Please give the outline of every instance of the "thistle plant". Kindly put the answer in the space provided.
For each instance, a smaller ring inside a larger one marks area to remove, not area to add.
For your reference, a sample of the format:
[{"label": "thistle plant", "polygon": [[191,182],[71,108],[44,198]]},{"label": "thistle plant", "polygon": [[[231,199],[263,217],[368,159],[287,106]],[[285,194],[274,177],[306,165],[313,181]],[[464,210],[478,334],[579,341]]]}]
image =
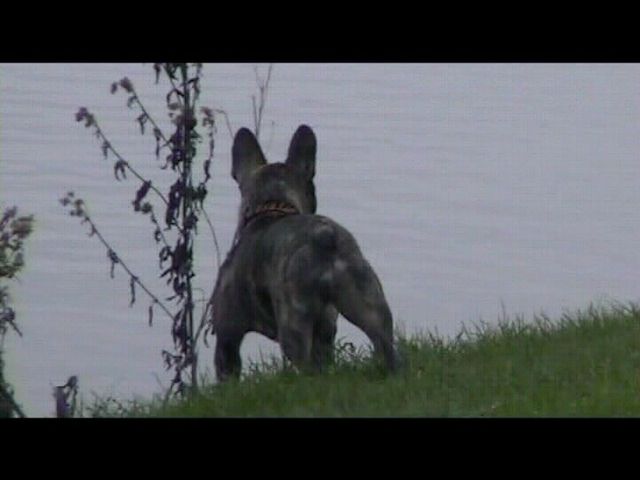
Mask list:
[{"label": "thistle plant", "polygon": [[[167,191],[163,192],[150,180],[142,176],[113,144],[93,113],[85,107],[78,108],[75,119],[92,131],[99,142],[104,160],[112,159],[114,175],[117,181],[127,180],[127,175],[134,177],[138,185],[132,202],[133,211],[148,218],[153,229],[153,237],[158,249],[160,274],[172,292],[166,299],[167,304],[151,291],[126,263],[125,256],[115,251],[90,214],[84,200],[70,191],[61,200],[62,205],[68,208],[70,215],[77,217],[90,228],[89,235],[98,238],[106,250],[112,278],[116,268],[121,268],[129,277],[131,306],[136,302],[136,289],[140,287],[150,300],[148,311],[148,322],[152,326],[154,310],[158,308],[171,319],[171,329],[174,351],[161,351],[166,369],[174,372],[167,396],[172,393],[185,393],[198,387],[198,358],[197,343],[199,330],[195,324],[193,279],[196,275],[194,267],[194,243],[201,217],[205,219],[213,235],[219,262],[219,250],[213,226],[204,208],[211,166],[214,156],[216,128],[216,114],[222,110],[199,105],[202,73],[202,63],[154,63],[156,85],[163,78],[168,81],[169,90],[165,97],[168,115],[174,130],[170,134],[164,132],[143,103],[132,81],[126,77],[112,83],[110,89],[112,94],[125,93],[127,107],[137,112],[135,119],[142,136],[150,131],[155,142],[154,155],[156,159],[163,159],[164,163],[160,168],[173,176],[173,182]],[[207,154],[198,156],[202,149]]]}]

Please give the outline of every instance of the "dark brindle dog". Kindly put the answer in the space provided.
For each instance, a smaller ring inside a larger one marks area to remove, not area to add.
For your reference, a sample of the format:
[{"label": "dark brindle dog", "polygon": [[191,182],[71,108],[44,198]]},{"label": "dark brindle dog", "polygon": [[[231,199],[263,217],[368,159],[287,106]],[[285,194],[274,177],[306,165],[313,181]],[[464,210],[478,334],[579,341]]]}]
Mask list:
[{"label": "dark brindle dog", "polygon": [[332,360],[338,313],[365,332],[372,342],[376,355],[382,357],[390,370],[395,370],[397,361],[393,341],[392,316],[376,274],[363,256],[353,236],[344,228],[330,219],[316,214],[316,201],[313,180],[315,171],[316,139],[311,129],[304,125],[299,127],[293,136],[285,163],[268,164],[254,135],[245,127],[236,133],[232,150],[232,175],[239,185],[242,199],[235,242],[220,270],[212,300],[213,330],[217,337],[215,352],[215,368],[219,380],[239,375],[241,369],[240,344],[246,333],[251,331],[260,333],[279,343],[286,357],[299,367],[319,368]]}]

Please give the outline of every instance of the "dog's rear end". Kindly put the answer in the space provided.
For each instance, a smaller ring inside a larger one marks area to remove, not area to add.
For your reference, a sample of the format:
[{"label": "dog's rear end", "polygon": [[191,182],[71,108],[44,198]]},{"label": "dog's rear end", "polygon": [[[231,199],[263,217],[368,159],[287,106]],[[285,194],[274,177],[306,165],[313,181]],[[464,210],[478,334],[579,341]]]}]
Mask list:
[{"label": "dog's rear end", "polygon": [[[274,307],[274,316],[278,325],[278,340],[288,358],[300,365],[312,365],[319,369],[331,359],[336,332],[336,320],[338,312],[365,333],[373,343],[375,352],[381,356],[390,370],[396,369],[396,361],[393,345],[393,321],[381,284],[372,268],[363,256],[353,236],[345,229],[331,219],[317,215],[298,215],[281,219],[272,229],[275,235],[277,230],[282,230],[283,235],[297,232],[294,237],[283,243],[281,252],[274,255],[275,263],[266,265],[273,277],[269,291]],[[283,258],[281,265],[277,265],[279,258]]]}]

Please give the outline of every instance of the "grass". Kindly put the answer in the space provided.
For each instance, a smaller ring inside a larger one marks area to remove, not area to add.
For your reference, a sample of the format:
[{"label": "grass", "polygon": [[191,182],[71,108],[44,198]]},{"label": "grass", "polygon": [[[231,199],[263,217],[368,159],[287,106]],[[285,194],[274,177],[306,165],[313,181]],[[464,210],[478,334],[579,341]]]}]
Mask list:
[{"label": "grass", "polygon": [[85,413],[102,416],[219,417],[271,416],[286,417],[355,417],[400,416],[404,417],[613,416],[640,416],[640,306],[616,304],[605,307],[590,307],[585,310],[564,314],[560,319],[552,320],[543,314],[526,323],[522,318],[502,319],[496,327],[482,324],[464,330],[454,339],[447,340],[429,333],[398,339],[399,350],[405,361],[405,368],[396,375],[386,375],[370,357],[368,349],[356,349],[349,343],[338,344],[336,363],[323,374],[303,375],[282,366],[277,358],[253,365],[241,381],[217,385],[209,383],[196,397],[163,405],[160,399],[124,403],[101,401],[88,408]]}]

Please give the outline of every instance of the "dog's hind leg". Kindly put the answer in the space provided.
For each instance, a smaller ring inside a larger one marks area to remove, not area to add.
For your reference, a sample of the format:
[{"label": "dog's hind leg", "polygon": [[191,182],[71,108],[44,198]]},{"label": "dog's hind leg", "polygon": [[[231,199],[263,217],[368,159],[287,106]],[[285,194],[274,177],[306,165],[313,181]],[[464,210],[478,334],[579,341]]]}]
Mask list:
[{"label": "dog's hind leg", "polygon": [[285,356],[297,367],[302,370],[308,370],[311,365],[311,355],[313,335],[313,323],[310,319],[307,310],[303,308],[299,305],[295,305],[295,301],[290,298],[283,299],[274,305],[276,317],[279,323],[278,330],[278,341]]},{"label": "dog's hind leg", "polygon": [[362,330],[372,342],[376,356],[382,357],[389,371],[395,371],[398,366],[398,358],[393,343],[393,324],[392,315],[383,293],[381,284],[374,271],[365,259],[360,255],[352,255],[345,259],[336,259],[335,282],[333,286],[333,298],[338,311],[349,321]]},{"label": "dog's hind leg", "polygon": [[326,365],[333,363],[334,359],[334,344],[337,331],[337,321],[338,311],[331,305],[325,307],[320,315],[315,319],[313,327],[313,339],[311,355],[314,368],[319,371],[323,369]]}]

